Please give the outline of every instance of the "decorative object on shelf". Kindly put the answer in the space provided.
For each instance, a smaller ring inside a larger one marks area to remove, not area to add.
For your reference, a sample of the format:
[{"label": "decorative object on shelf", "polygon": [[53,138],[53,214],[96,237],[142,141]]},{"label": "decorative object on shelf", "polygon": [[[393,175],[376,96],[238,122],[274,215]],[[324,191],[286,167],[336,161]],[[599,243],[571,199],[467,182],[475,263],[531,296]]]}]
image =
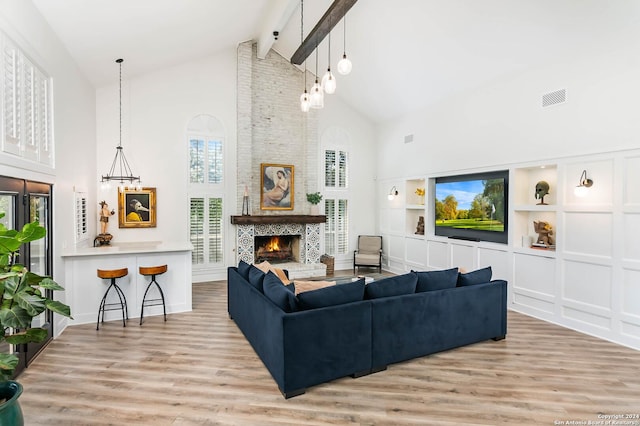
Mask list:
[{"label": "decorative object on shelf", "polygon": [[321,192],[317,192],[313,193],[306,193],[307,201],[312,204],[311,208],[310,213],[312,215],[318,215],[319,213],[319,208],[318,204],[319,204],[323,197],[320,193]]},{"label": "decorative object on shelf", "polygon": [[[42,314],[46,309],[71,319],[70,307],[58,301],[50,299],[47,291],[60,291],[64,289],[49,277],[41,276],[29,271],[25,266],[16,264],[22,244],[42,239],[46,236],[46,229],[37,222],[27,223],[20,231],[7,229],[4,224],[0,223],[0,277],[0,325],[1,329],[0,340],[3,348],[9,348],[9,345],[18,345],[43,342],[48,336],[48,331],[39,327],[32,327],[32,320]],[[10,380],[19,361],[18,357],[12,353],[0,353],[0,424],[5,425],[24,425],[24,419],[18,400],[23,388],[19,383]],[[4,217],[4,212],[0,212],[0,218]]]},{"label": "decorative object on shelf", "polygon": [[107,232],[108,228],[109,217],[115,214],[115,210],[109,210],[109,207],[105,200],[104,200],[99,203],[101,207],[100,212],[99,218],[100,224],[100,232],[98,236],[94,239],[94,247],[98,245],[108,245],[112,239],[112,235]]},{"label": "decorative object on shelf", "polygon": [[294,165],[285,165],[261,163],[261,199],[260,206],[261,210],[293,210],[294,206]]},{"label": "decorative object on shelf", "polygon": [[424,204],[425,190],[425,188],[418,188],[415,190],[415,194],[419,196],[417,197],[420,197],[420,204]]},{"label": "decorative object on shelf", "polygon": [[544,197],[549,194],[550,186],[547,181],[540,181],[536,184],[535,189],[535,197],[536,199],[540,199],[540,202],[536,205],[546,205],[548,204],[544,202]]},{"label": "decorative object on shelf", "polygon": [[424,235],[425,224],[424,220],[424,216],[419,216],[416,230],[415,234],[420,235]]},{"label": "decorative object on shelf", "polygon": [[248,188],[245,184],[244,194],[243,195],[242,216],[246,216],[250,215],[249,210],[249,197]]},{"label": "decorative object on shelf", "polygon": [[118,201],[119,223],[119,228],[145,228],[156,227],[156,188],[143,188],[139,190],[130,190],[118,191]]},{"label": "decorative object on shelf", "polygon": [[544,221],[533,221],[534,230],[538,233],[538,235],[535,243],[532,244],[533,247],[543,247],[548,249],[555,248],[555,244],[554,233],[552,226],[548,222]]},{"label": "decorative object on shelf", "polygon": [[395,186],[393,186],[390,191],[387,197],[390,201],[394,199],[398,194],[398,192]]},{"label": "decorative object on shelf", "polygon": [[593,180],[587,178],[587,174],[585,169],[580,176],[579,185],[574,188],[574,194],[579,197],[583,197],[587,195],[588,191],[588,187],[589,189],[593,184]]},{"label": "decorative object on shelf", "polygon": [[117,182],[120,190],[127,188],[132,189],[141,189],[141,180],[139,176],[135,176],[125,156],[122,146],[122,65],[123,59],[117,59],[116,62],[120,67],[119,90],[119,141],[116,149],[116,153],[109,171],[106,175],[101,176],[102,189],[109,189],[111,180]]}]

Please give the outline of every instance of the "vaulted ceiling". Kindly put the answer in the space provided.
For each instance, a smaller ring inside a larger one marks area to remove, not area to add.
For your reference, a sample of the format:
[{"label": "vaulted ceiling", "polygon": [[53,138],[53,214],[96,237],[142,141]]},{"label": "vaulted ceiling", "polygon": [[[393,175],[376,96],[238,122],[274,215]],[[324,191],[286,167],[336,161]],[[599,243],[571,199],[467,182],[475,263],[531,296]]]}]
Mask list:
[{"label": "vaulted ceiling", "polygon": [[[591,45],[606,43],[608,36],[640,23],[640,2],[631,0],[359,0],[347,14],[346,51],[353,64],[353,72],[348,76],[337,76],[338,87],[336,95],[374,122],[389,120],[430,105],[448,97],[550,62],[568,60],[573,54],[588,52]],[[65,45],[81,70],[96,87],[112,83],[118,78],[114,59],[124,57],[126,74],[133,76],[212,54],[247,40],[257,40],[261,48],[270,47],[289,60],[301,42],[299,0],[32,0]],[[304,36],[330,6],[332,0],[305,0]],[[343,23],[339,22],[331,36],[331,61],[334,69],[343,49]],[[327,69],[328,43],[326,39],[319,47],[319,74]],[[308,69],[315,70],[315,54],[306,61]],[[279,31],[278,40],[272,40],[272,31]]]}]

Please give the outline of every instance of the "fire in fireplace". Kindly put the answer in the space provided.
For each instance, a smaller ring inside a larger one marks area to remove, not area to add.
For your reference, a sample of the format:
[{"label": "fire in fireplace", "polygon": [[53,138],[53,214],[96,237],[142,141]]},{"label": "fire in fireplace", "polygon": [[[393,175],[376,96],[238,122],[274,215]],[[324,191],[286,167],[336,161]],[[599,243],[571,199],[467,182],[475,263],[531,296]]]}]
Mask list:
[{"label": "fire in fireplace", "polygon": [[299,251],[299,236],[291,235],[281,235],[277,236],[255,236],[255,263],[266,261],[273,263],[290,262],[297,261],[297,251]]}]

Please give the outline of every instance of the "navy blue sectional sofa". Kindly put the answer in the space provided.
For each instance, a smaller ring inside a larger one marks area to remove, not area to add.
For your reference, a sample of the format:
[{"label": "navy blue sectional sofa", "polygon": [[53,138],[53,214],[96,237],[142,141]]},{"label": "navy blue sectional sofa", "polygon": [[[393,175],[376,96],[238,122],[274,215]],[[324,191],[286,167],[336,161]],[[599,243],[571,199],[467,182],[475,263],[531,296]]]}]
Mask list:
[{"label": "navy blue sectional sofa", "polygon": [[[228,312],[271,374],[285,398],[303,394],[308,387],[346,376],[356,377],[386,369],[387,365],[445,350],[490,339],[499,340],[506,336],[506,310],[507,282],[502,280],[483,281],[486,274],[469,275],[468,284],[456,270],[411,273],[377,281],[366,286],[363,280],[353,283],[337,285],[327,289],[309,291],[296,296],[280,282],[277,287],[273,273],[259,275],[252,266],[249,274],[246,266],[228,268]],[[449,283],[446,287],[440,285],[445,274]]]}]

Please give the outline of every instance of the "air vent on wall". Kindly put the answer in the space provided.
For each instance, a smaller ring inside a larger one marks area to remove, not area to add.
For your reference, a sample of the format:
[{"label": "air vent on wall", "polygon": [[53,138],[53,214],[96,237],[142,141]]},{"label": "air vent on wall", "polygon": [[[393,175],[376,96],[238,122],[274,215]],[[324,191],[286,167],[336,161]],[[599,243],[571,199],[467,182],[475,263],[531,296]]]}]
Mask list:
[{"label": "air vent on wall", "polygon": [[542,97],[542,107],[546,107],[566,102],[566,89],[562,89],[556,91],[545,94]]},{"label": "air vent on wall", "polygon": [[413,142],[414,136],[413,134],[409,134],[411,135],[406,135],[404,138],[404,142],[405,144]]}]

